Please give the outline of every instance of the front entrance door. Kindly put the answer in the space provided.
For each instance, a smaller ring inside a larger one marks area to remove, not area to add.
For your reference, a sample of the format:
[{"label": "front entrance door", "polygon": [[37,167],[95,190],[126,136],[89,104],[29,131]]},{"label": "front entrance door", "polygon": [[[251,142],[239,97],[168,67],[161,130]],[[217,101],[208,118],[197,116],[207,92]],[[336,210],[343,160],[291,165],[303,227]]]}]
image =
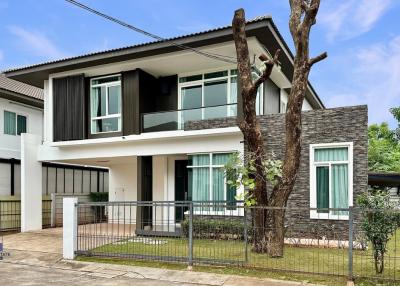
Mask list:
[{"label": "front entrance door", "polygon": [[[188,160],[176,160],[175,163],[175,201],[187,201],[188,199],[188,172],[187,170]],[[184,213],[187,209],[187,207],[183,207],[177,206],[175,212],[175,218],[177,222],[182,221],[184,218]]]}]

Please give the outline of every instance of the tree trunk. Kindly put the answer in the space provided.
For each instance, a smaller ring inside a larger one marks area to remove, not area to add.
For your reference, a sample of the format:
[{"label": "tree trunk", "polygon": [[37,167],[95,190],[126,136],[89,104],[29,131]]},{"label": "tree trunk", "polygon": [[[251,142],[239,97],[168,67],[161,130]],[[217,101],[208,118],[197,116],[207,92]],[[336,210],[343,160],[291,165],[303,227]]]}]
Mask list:
[{"label": "tree trunk", "polygon": [[283,253],[285,228],[284,229],[285,212],[284,208],[294,187],[300,163],[301,145],[301,110],[308,84],[308,75],[313,64],[326,58],[328,54],[324,53],[314,58],[309,59],[309,37],[311,26],[314,24],[321,0],[289,0],[291,11],[289,25],[296,49],[296,55],[294,59],[294,71],[291,90],[288,101],[285,125],[286,136],[285,155],[282,170],[282,176],[279,182],[273,189],[270,195],[268,195],[264,167],[262,163],[265,158],[264,142],[255,109],[256,97],[259,86],[269,78],[273,68],[278,62],[279,50],[276,51],[273,59],[263,54],[258,57],[265,65],[264,73],[253,82],[245,29],[245,19],[244,10],[240,9],[236,11],[232,22],[233,34],[237,54],[238,78],[242,90],[241,94],[243,105],[243,120],[238,124],[248,148],[248,152],[254,156],[256,170],[254,175],[255,185],[253,193],[258,206],[265,206],[273,208],[255,208],[253,212],[254,218],[254,245],[253,249],[257,252],[266,252],[273,257],[281,257]]},{"label": "tree trunk", "polygon": [[285,209],[280,208],[278,209],[270,209],[269,212],[267,230],[268,228],[268,254],[272,257],[283,257],[284,242],[285,230],[284,224],[285,216]]},{"label": "tree trunk", "polygon": [[[243,120],[239,123],[239,127],[243,133],[244,139],[247,145],[248,152],[254,156],[256,170],[254,175],[255,187],[252,193],[256,200],[258,205],[264,206],[268,204],[268,199],[267,186],[264,177],[264,172],[262,162],[265,156],[262,133],[257,119],[255,106],[258,87],[264,80],[253,83],[249,54],[245,30],[245,20],[244,9],[236,10],[232,25],[238,61],[238,71],[241,90],[241,94],[243,105]],[[254,251],[259,252],[266,252],[267,246],[265,227],[267,211],[263,209],[257,209],[253,211],[254,219]],[[268,78],[275,62],[271,62],[268,69],[264,72],[263,77]],[[275,59],[277,62],[277,55]]]}]

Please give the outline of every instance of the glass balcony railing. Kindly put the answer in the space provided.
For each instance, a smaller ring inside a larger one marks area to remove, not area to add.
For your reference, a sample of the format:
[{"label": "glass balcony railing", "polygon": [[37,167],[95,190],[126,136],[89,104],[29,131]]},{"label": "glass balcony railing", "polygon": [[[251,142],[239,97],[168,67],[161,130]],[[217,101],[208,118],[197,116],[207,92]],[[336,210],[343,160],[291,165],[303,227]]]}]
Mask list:
[{"label": "glass balcony railing", "polygon": [[213,119],[220,118],[233,117],[237,115],[237,103],[232,103],[234,104],[221,105],[190,109],[185,109],[169,111],[158,112],[148,113],[142,114],[141,122],[142,126],[142,132],[172,131],[175,130],[183,130],[186,122]]}]

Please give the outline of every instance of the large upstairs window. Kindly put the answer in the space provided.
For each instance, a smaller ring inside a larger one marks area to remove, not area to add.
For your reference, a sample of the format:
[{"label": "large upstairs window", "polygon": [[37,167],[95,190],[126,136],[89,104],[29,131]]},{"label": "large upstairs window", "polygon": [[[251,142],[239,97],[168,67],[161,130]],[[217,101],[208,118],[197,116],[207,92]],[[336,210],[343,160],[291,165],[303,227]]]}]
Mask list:
[{"label": "large upstairs window", "polygon": [[[183,117],[185,121],[196,120],[203,120],[215,118],[222,118],[232,116],[236,116],[237,112],[237,100],[238,96],[237,73],[237,69],[229,69],[231,70],[215,71],[207,73],[184,76],[179,78],[179,108],[183,110]],[[257,94],[256,107],[257,116],[263,114],[263,87],[261,86]],[[258,73],[255,69],[252,73],[254,79],[258,77]]]},{"label": "large upstairs window", "polygon": [[237,91],[237,74],[236,70],[223,70],[225,71],[220,71],[181,77],[179,79],[179,108],[183,110],[183,121],[210,119],[215,118],[221,118],[236,115]]},{"label": "large upstairs window", "polygon": [[120,75],[112,75],[104,77],[91,79],[90,83],[91,119],[91,133],[93,134],[109,132],[116,132],[121,131],[121,79]]}]

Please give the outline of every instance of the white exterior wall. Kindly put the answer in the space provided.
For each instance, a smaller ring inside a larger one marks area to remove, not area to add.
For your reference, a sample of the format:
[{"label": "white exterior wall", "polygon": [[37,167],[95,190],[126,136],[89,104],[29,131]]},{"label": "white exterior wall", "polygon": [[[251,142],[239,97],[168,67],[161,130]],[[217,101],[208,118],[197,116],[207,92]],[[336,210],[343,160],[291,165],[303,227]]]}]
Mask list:
[{"label": "white exterior wall", "polygon": [[[281,89],[281,103],[285,103],[286,107],[287,106],[288,98],[288,94],[285,90]],[[307,100],[308,99],[304,99],[302,107],[302,110],[305,111],[309,110],[313,110],[312,106],[310,104]]]},{"label": "white exterior wall", "polygon": [[[137,201],[137,157],[131,157],[129,163],[112,165],[109,170],[109,202],[118,201]],[[109,211],[110,214],[109,217],[110,222],[115,223],[136,223],[136,207],[132,207],[131,211],[129,207],[121,208],[114,208],[114,211],[110,206]],[[121,221],[125,216],[125,222]],[[119,217],[119,221],[114,220]]]},{"label": "white exterior wall", "polygon": [[21,155],[21,230],[22,232],[42,229],[42,167],[41,162],[37,161],[37,151],[38,147],[41,143],[42,137],[37,135],[27,134],[22,134]]},{"label": "white exterior wall", "polygon": [[307,100],[308,99],[304,99],[303,103],[302,108],[303,111],[312,110],[313,110],[312,106],[311,106]]},{"label": "white exterior wall", "polygon": [[11,171],[10,164],[6,163],[0,163],[0,196],[9,196],[10,194],[11,184],[10,179],[11,175]]},{"label": "white exterior wall", "polygon": [[243,150],[242,144],[243,136],[238,127],[229,127],[223,128],[192,131],[172,131],[148,133],[137,135],[132,135],[121,137],[115,137],[74,141],[70,141],[41,145],[38,152],[38,160],[43,161],[60,161],[68,163],[74,163],[90,165],[96,165],[96,162],[106,160],[110,162],[100,164],[106,166],[114,164],[121,158],[125,158],[133,156],[144,156],[161,155],[184,154],[207,152]]},{"label": "white exterior wall", "polygon": [[[153,174],[152,175],[153,180],[152,186],[153,184],[152,197],[153,201],[168,201],[168,192],[174,192],[174,189],[168,191],[168,156],[153,156],[152,159]],[[169,225],[173,226],[174,224],[173,216],[168,217],[168,209],[165,205],[161,205],[157,207],[153,207],[153,213],[152,218],[153,222],[153,226],[155,226],[158,231],[167,231],[167,229],[162,229],[159,227],[166,227]],[[174,212],[174,207],[169,208],[171,212]]]},{"label": "white exterior wall", "polygon": [[27,133],[33,134],[42,137],[43,123],[43,111],[38,108],[31,107],[8,100],[9,99],[0,98],[0,158],[10,158],[21,159],[21,136],[4,134],[4,110],[14,112],[18,114],[23,115],[27,117]]}]

